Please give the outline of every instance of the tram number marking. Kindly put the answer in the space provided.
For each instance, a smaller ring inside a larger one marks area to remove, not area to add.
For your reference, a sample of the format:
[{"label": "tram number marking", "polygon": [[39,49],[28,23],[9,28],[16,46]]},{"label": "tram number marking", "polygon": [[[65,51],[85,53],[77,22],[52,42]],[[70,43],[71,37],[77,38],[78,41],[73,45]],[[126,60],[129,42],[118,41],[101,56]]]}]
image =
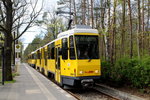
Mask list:
[{"label": "tram number marking", "polygon": [[70,66],[70,63],[66,64],[69,66]]}]

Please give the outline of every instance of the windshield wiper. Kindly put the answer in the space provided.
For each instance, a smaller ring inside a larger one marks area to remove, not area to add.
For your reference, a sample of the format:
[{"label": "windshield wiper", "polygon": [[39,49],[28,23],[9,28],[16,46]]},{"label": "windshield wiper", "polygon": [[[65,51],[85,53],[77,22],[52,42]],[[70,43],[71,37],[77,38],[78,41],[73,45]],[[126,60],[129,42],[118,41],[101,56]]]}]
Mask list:
[{"label": "windshield wiper", "polygon": [[88,62],[91,62],[92,59],[89,59]]}]

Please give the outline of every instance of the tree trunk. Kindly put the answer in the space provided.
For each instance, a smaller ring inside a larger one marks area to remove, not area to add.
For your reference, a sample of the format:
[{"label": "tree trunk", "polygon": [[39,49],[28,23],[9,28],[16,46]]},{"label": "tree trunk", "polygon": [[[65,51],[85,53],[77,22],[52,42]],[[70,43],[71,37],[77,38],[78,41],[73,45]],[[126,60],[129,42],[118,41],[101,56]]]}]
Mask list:
[{"label": "tree trunk", "polygon": [[90,25],[90,4],[89,0],[87,0],[87,14],[88,16],[87,21],[87,25]]},{"label": "tree trunk", "polygon": [[94,21],[93,8],[93,4],[94,0],[91,0],[91,16],[92,28],[94,27]]},{"label": "tree trunk", "polygon": [[12,48],[12,40],[13,42],[12,37],[12,33],[11,35],[12,29],[12,23],[13,25],[12,21],[13,22],[12,18],[13,20],[12,13],[13,13],[12,6],[12,1],[11,0],[7,0],[6,3],[7,4],[6,7],[7,5],[6,10],[6,16],[7,14],[6,19],[6,28],[7,32],[5,34],[5,42],[4,47],[5,45],[4,53],[5,59],[4,64],[5,68],[4,72],[5,70],[5,80],[7,81],[11,81],[13,78],[12,77],[11,62]]},{"label": "tree trunk", "polygon": [[131,9],[131,5],[130,0],[128,0],[129,14],[129,18],[130,32],[130,58],[134,57],[133,56],[133,45],[132,32],[132,17],[131,13],[132,15]]},{"label": "tree trunk", "polygon": [[85,25],[86,21],[86,0],[83,0],[82,5],[82,24]]},{"label": "tree trunk", "polygon": [[110,45],[111,45],[110,42],[110,0],[107,0],[108,6],[108,16],[107,14],[108,18],[108,28],[107,33],[108,33],[107,37],[106,48],[107,49],[106,52],[106,57],[107,61],[111,62],[110,61],[111,54]]},{"label": "tree trunk", "polygon": [[[150,34],[148,34],[148,31],[150,31],[149,29],[149,25],[150,21],[149,23],[150,17],[150,0],[148,0],[148,10],[147,21],[147,25],[146,29],[148,36],[149,38]],[[150,56],[150,37],[148,40],[148,48],[147,46],[148,50]]]},{"label": "tree trunk", "polygon": [[11,36],[7,36],[5,39],[5,42],[4,47],[5,45],[4,54],[5,59],[4,62],[5,69],[4,67],[5,71],[4,69],[5,73],[4,71],[5,75],[5,81],[11,81],[13,79],[12,76],[11,62],[11,59],[12,55],[11,57],[12,53],[12,37]]},{"label": "tree trunk", "polygon": [[114,64],[115,56],[115,47],[116,43],[115,45],[115,40],[116,26],[116,6],[117,0],[114,0],[114,4],[113,13],[113,19],[112,23],[113,21],[112,25],[112,29],[111,42],[111,63]]},{"label": "tree trunk", "polygon": [[144,37],[145,39],[144,35],[145,37],[144,33],[145,29],[144,26],[145,28],[144,21],[144,0],[142,0],[142,38],[141,36],[142,40],[142,57],[144,54]]},{"label": "tree trunk", "polygon": [[104,2],[105,1],[101,0],[101,25],[102,29],[106,28],[104,26],[104,19],[105,11],[105,7],[103,6]]},{"label": "tree trunk", "polygon": [[140,60],[140,54],[141,42],[139,41],[141,41],[140,37],[141,31],[141,17],[140,4],[140,0],[138,0],[138,25],[137,38],[137,47],[138,57]]},{"label": "tree trunk", "polygon": [[122,34],[121,38],[122,36],[121,41],[121,46],[120,57],[124,57],[125,55],[125,16],[126,10],[125,12],[126,6],[126,0],[124,0],[122,4]]},{"label": "tree trunk", "polygon": [[74,22],[75,26],[77,24],[77,20],[76,7],[75,0],[73,0],[74,12]]}]

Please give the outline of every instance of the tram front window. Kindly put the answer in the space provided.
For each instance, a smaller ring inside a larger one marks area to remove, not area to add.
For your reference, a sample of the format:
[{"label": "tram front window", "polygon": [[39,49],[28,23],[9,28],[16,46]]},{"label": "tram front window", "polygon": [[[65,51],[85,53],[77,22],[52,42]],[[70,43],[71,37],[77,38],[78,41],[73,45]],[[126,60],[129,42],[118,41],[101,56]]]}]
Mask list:
[{"label": "tram front window", "polygon": [[75,37],[76,47],[77,51],[76,49],[77,53],[77,58],[80,59],[99,59],[99,50],[98,46],[99,48],[98,43],[98,36],[83,35],[76,35]]}]

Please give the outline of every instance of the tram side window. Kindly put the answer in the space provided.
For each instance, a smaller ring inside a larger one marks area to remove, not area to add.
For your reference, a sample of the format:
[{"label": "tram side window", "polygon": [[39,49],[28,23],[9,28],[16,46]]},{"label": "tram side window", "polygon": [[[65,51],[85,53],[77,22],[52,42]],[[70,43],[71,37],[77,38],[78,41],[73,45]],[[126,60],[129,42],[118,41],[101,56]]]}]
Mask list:
[{"label": "tram side window", "polygon": [[48,49],[47,53],[48,55],[48,59],[50,59],[50,45],[48,45]]},{"label": "tram side window", "polygon": [[70,51],[70,59],[75,59],[75,55],[74,44],[73,36],[70,36],[69,41],[70,49],[69,47]]},{"label": "tram side window", "polygon": [[45,58],[44,57],[44,49],[41,49],[41,59]]},{"label": "tram side window", "polygon": [[44,53],[45,65],[47,65],[47,51],[44,51]]},{"label": "tram side window", "polygon": [[55,59],[54,54],[54,47],[52,47],[51,50],[51,59]]},{"label": "tram side window", "polygon": [[51,46],[50,50],[51,54],[51,59],[55,59],[54,52],[54,43],[52,43]]},{"label": "tram side window", "polygon": [[33,54],[33,59],[36,59],[36,54]]},{"label": "tram side window", "polygon": [[34,54],[32,54],[32,59],[36,59],[34,57]]},{"label": "tram side window", "polygon": [[68,59],[68,47],[67,38],[63,38],[65,39],[62,39],[62,59]]},{"label": "tram side window", "polygon": [[49,45],[48,44],[48,49],[47,53],[48,55],[48,59],[55,59],[54,56],[54,43],[53,43]]},{"label": "tram side window", "polygon": [[31,59],[33,59],[33,53],[31,56]]},{"label": "tram side window", "polygon": [[40,51],[38,51],[38,59],[40,59]]}]

